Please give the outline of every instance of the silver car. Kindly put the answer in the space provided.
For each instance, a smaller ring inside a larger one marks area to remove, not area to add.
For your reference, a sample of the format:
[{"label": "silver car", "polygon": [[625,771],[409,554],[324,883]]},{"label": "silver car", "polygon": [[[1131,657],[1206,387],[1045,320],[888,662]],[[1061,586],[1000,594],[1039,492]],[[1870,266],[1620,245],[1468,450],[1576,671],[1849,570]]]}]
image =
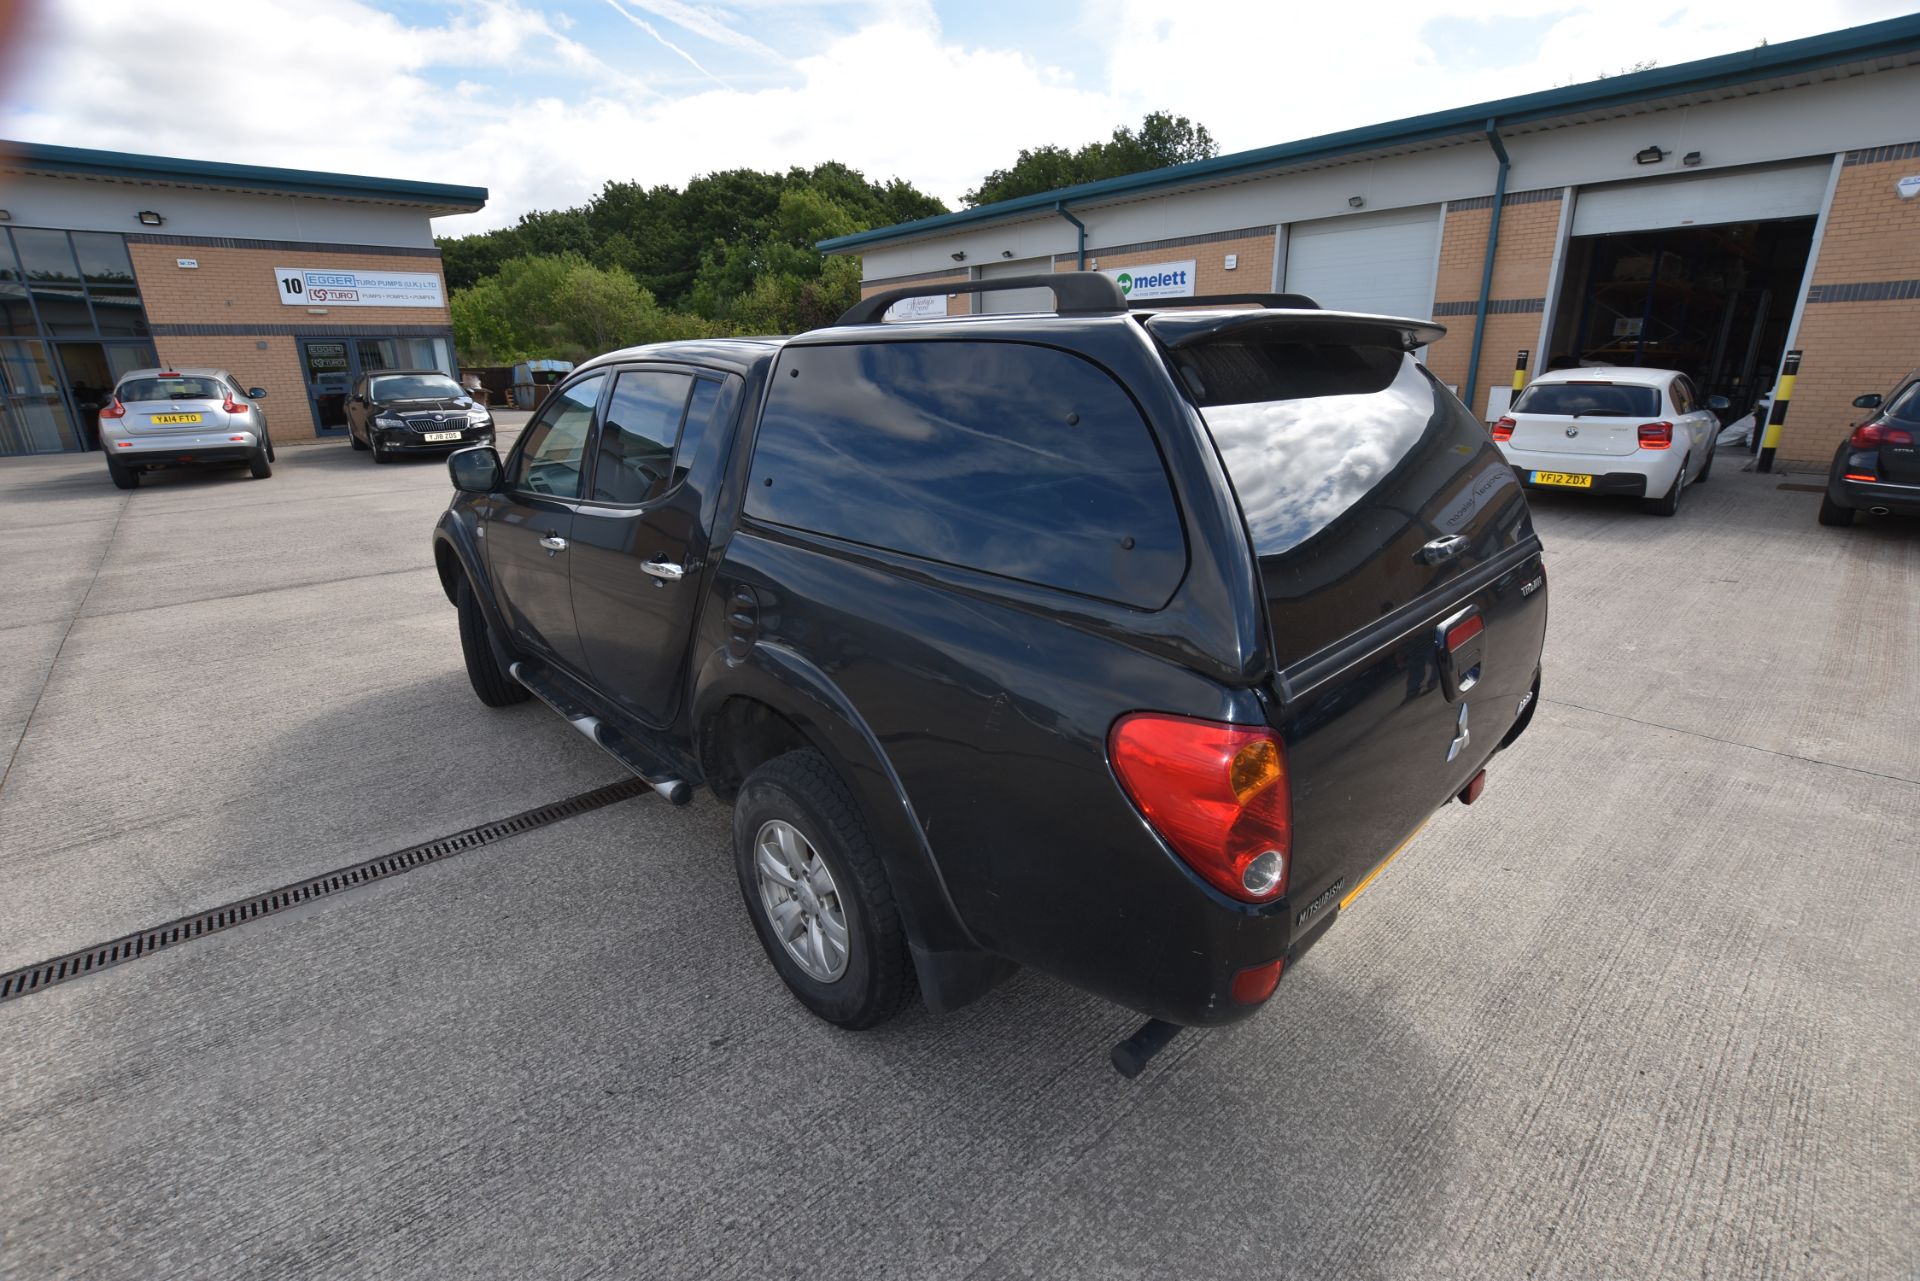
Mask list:
[{"label": "silver car", "polygon": [[246,463],[255,479],[271,476],[274,453],[263,409],[256,403],[267,394],[259,387],[242,390],[238,381],[225,369],[185,368],[172,370],[146,369],[131,371],[119,380],[108,403],[99,411],[99,438],[112,482],[120,489],[136,489],[142,472],[164,468]]}]

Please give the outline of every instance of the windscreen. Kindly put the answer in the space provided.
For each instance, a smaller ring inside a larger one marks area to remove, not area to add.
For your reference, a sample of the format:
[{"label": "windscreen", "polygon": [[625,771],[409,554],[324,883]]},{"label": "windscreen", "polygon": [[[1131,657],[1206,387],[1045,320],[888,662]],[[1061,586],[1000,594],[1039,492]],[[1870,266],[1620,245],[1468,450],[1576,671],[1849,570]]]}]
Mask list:
[{"label": "windscreen", "polygon": [[388,401],[426,399],[460,399],[466,394],[452,379],[441,375],[396,375],[376,378],[371,387],[371,398],[376,401]]},{"label": "windscreen", "polygon": [[1656,387],[1614,383],[1596,380],[1533,384],[1524,390],[1510,412],[1562,416],[1620,417],[1649,418],[1659,415],[1661,394]]},{"label": "windscreen", "polygon": [[131,379],[120,385],[116,394],[123,403],[133,402],[179,400],[222,399],[227,393],[227,389],[218,379],[208,376],[180,376],[168,378],[153,377]]}]

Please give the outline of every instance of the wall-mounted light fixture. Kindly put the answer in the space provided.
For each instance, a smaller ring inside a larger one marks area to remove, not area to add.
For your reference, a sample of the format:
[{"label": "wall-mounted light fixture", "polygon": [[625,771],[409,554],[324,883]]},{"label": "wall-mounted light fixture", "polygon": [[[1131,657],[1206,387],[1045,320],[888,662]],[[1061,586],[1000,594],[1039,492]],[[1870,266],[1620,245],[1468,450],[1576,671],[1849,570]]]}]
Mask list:
[{"label": "wall-mounted light fixture", "polygon": [[1365,203],[1364,198],[1359,195],[1349,196],[1347,203],[1350,208],[1354,209],[1358,209],[1363,207]]},{"label": "wall-mounted light fixture", "polygon": [[1692,151],[1683,156],[1682,163],[1684,166],[1693,167],[1699,166],[1702,162],[1702,154],[1698,151]]},{"label": "wall-mounted light fixture", "polygon": [[1655,144],[1636,153],[1634,158],[1636,162],[1643,165],[1660,163],[1669,153],[1663,150]]},{"label": "wall-mounted light fixture", "polygon": [[1004,250],[1000,252],[1003,259],[1012,259],[1014,255],[1013,251],[1009,250]]},{"label": "wall-mounted light fixture", "polygon": [[967,254],[963,251],[956,251],[951,254],[952,261],[959,262],[965,261]]},{"label": "wall-mounted light fixture", "polygon": [[146,226],[161,226],[165,220],[158,212],[147,210],[138,212],[136,216],[139,223]]}]

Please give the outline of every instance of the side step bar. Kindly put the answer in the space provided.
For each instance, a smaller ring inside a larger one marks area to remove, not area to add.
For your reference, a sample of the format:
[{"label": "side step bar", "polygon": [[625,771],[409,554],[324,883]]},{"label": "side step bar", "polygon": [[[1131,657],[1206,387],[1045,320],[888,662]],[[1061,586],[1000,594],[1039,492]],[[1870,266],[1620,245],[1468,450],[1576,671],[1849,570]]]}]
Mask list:
[{"label": "side step bar", "polygon": [[677,806],[687,804],[692,794],[692,786],[661,764],[643,747],[572,700],[522,662],[516,660],[509,668],[510,675],[580,732],[618,761],[670,803]]}]

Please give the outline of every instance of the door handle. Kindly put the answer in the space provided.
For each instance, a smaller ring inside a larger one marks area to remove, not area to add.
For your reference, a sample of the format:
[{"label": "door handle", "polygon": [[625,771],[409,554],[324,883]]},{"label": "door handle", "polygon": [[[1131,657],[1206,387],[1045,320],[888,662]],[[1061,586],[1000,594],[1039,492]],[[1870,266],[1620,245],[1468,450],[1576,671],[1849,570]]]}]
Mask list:
[{"label": "door handle", "polygon": [[1418,554],[1418,559],[1429,565],[1437,565],[1455,558],[1467,550],[1471,542],[1465,535],[1453,535],[1432,540],[1423,545]]},{"label": "door handle", "polygon": [[566,550],[569,545],[567,540],[555,534],[549,534],[539,540],[541,546],[549,551],[550,556],[554,553]]},{"label": "door handle", "polygon": [[677,581],[683,578],[685,570],[682,565],[670,563],[657,558],[642,563],[642,567],[645,572],[663,581]]}]

